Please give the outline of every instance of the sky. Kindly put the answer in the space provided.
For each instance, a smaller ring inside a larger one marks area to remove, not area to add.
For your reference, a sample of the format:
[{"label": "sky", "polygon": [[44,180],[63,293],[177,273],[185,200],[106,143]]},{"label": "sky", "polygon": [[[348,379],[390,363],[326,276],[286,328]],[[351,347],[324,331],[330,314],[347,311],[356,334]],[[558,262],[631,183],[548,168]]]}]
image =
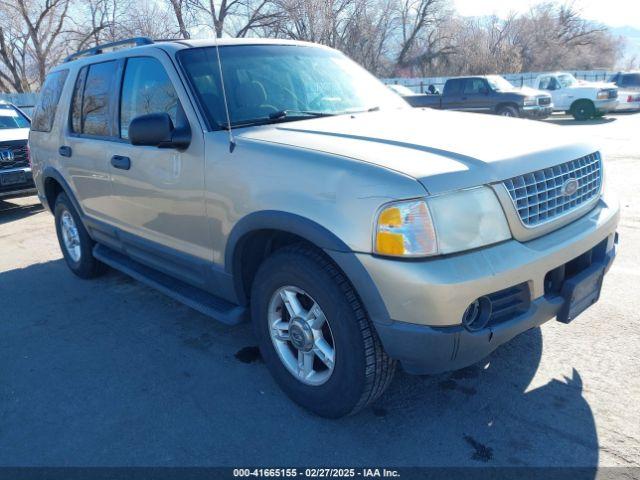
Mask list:
[{"label": "sky", "polygon": [[[571,2],[579,9],[585,18],[597,21],[613,27],[619,27],[628,26],[640,29],[640,1],[636,0],[575,0]],[[503,18],[511,12],[525,12],[532,6],[546,1],[544,0],[454,0],[456,9],[463,16],[479,16],[495,14]]]}]

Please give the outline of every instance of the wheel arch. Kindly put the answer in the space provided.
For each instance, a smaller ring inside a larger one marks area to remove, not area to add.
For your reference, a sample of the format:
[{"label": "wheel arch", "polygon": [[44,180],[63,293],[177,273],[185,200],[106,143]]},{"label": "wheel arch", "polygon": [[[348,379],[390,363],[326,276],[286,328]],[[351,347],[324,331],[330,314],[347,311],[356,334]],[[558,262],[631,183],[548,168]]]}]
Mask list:
[{"label": "wheel arch", "polygon": [[499,113],[501,109],[505,108],[506,107],[511,107],[519,111],[518,104],[513,101],[503,101],[499,103],[498,103],[495,108],[495,113]]},{"label": "wheel arch", "polygon": [[575,106],[579,103],[585,102],[591,104],[591,105],[595,110],[595,105],[594,101],[588,98],[580,98],[573,101],[570,106],[569,111],[573,111]]},{"label": "wheel arch", "polygon": [[388,312],[374,282],[356,255],[346,243],[330,230],[314,221],[302,216],[288,212],[269,210],[252,213],[240,220],[232,230],[226,243],[225,258],[225,270],[232,275],[236,295],[239,301],[245,304],[249,302],[251,283],[260,265],[269,255],[280,247],[294,243],[305,243],[324,252],[343,273],[350,282],[361,299],[365,309],[374,323],[390,323]]},{"label": "wheel arch", "polygon": [[83,212],[70,187],[59,171],[52,167],[46,167],[42,173],[44,194],[47,206],[50,211],[53,212],[55,205],[55,200],[60,193],[64,192],[67,196],[82,219],[84,216]]}]

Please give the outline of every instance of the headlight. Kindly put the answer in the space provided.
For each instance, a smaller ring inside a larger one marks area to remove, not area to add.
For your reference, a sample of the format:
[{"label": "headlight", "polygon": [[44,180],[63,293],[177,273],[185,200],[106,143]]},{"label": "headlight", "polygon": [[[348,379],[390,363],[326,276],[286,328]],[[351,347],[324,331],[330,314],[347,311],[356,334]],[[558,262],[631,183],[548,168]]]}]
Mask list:
[{"label": "headlight", "polygon": [[383,255],[409,257],[420,257],[453,253],[488,245],[509,239],[511,235],[504,213],[494,192],[488,186],[475,188],[427,198],[423,200],[414,200],[389,204],[380,211],[377,220],[374,243],[374,252]]},{"label": "headlight", "polygon": [[597,99],[600,100],[607,99],[609,98],[609,94],[607,91],[603,90],[602,90],[597,93]]},{"label": "headlight", "polygon": [[434,227],[428,207],[424,200],[411,200],[413,201],[398,202],[386,205],[379,213],[377,221],[374,243],[374,252],[384,255],[412,257],[433,255],[437,253],[437,248]]},{"label": "headlight", "polygon": [[525,97],[524,100],[524,106],[533,106],[537,105],[537,98],[535,97]]}]

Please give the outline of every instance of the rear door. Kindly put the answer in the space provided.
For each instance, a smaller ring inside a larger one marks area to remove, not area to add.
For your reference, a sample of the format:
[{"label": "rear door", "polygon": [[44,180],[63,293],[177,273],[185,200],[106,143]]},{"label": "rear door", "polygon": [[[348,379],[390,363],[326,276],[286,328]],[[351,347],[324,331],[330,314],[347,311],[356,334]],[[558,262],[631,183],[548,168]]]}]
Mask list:
[{"label": "rear door", "polygon": [[57,150],[65,170],[65,176],[70,183],[85,213],[95,219],[109,223],[114,221],[108,152],[114,143],[117,131],[114,122],[116,103],[113,93],[117,87],[121,64],[119,59],[85,65],[80,69],[75,80],[68,120],[65,124],[65,135]]},{"label": "rear door", "polygon": [[[117,134],[119,141],[111,144],[106,154],[109,159],[113,193],[113,204],[118,225],[124,232],[124,240],[129,256],[195,285],[204,286],[207,268],[213,258],[204,205],[204,148],[202,131],[195,113],[172,64],[165,52],[159,51],[128,57],[124,63],[122,82],[118,89]],[[131,145],[129,141],[129,124],[136,117],[152,113],[168,113],[176,127],[188,122],[192,133],[191,145],[184,150]],[[128,168],[122,168],[122,161],[111,162],[113,157],[128,159]]]},{"label": "rear door", "polygon": [[463,93],[464,79],[449,79],[446,83],[441,99],[443,109],[460,109],[463,105],[462,99]]}]

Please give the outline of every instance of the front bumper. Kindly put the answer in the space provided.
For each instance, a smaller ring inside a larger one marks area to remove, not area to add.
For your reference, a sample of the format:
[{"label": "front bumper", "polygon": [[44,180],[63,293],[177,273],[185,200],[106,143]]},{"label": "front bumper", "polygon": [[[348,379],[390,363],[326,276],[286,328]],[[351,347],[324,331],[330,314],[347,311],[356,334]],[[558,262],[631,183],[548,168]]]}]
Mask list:
[{"label": "front bumper", "polygon": [[38,193],[33,179],[32,173],[30,168],[13,168],[15,169],[0,170],[0,176],[21,173],[24,175],[24,181],[3,186],[0,180],[0,199],[5,199],[31,195]]},{"label": "front bumper", "polygon": [[[387,319],[373,318],[380,338],[389,355],[401,361],[405,369],[412,373],[434,373],[460,368],[480,360],[500,345],[520,333],[555,317],[564,304],[562,297],[545,294],[545,279],[548,273],[599,245],[606,244],[606,254],[612,257],[615,252],[614,238],[619,216],[618,200],[603,196],[594,209],[579,219],[560,229],[525,243],[512,240],[471,252],[424,261],[396,261],[359,253],[359,259],[377,287],[389,314]],[[468,332],[460,323],[465,310],[477,298],[522,284],[528,285],[531,301],[527,311],[497,325],[491,325],[478,332]]]},{"label": "front bumper", "polygon": [[594,101],[595,108],[597,113],[607,113],[613,111],[615,111],[619,103],[618,99],[609,99],[605,100],[598,100]]},{"label": "front bumper", "polygon": [[553,105],[551,104],[547,106],[526,106],[520,108],[520,113],[521,117],[528,118],[535,118],[540,119],[549,117],[553,111]]}]

